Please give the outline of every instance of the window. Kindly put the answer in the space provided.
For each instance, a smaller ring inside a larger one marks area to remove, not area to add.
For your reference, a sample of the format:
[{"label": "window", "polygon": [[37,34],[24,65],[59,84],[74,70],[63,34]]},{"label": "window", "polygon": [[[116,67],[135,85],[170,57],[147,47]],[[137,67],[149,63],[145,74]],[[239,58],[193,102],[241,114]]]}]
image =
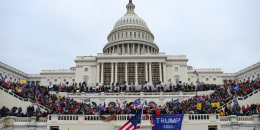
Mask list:
[{"label": "window", "polygon": [[188,81],[190,81],[190,78],[188,78]]},{"label": "window", "polygon": [[50,80],[51,79],[47,79],[48,83]]},{"label": "window", "polygon": [[208,81],[208,78],[206,78],[206,81]]},{"label": "window", "polygon": [[136,32],[134,32],[134,38],[136,38]]},{"label": "window", "polygon": [[130,38],[132,38],[132,32],[130,32]]},{"label": "window", "polygon": [[67,79],[62,80],[65,82],[66,80]]},{"label": "window", "polygon": [[178,71],[178,67],[175,67],[175,71]]},{"label": "window", "polygon": [[73,82],[75,82],[75,79],[72,79]]},{"label": "window", "polygon": [[88,71],[88,68],[85,68],[85,71]]},{"label": "window", "polygon": [[57,82],[57,79],[54,79],[55,82]]},{"label": "window", "polygon": [[216,81],[216,78],[213,78],[214,81]]}]

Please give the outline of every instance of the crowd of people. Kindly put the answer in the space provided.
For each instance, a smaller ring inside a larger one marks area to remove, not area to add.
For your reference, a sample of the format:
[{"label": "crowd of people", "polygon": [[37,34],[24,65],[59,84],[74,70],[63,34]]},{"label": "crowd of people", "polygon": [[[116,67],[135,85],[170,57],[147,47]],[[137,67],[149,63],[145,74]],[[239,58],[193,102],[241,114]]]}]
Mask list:
[{"label": "crowd of people", "polygon": [[215,87],[216,89],[216,85],[214,84],[200,84],[197,86],[196,86],[193,84],[186,84],[186,83],[174,85],[171,84],[167,86],[168,85],[161,85],[163,84],[157,85],[146,85],[148,84],[136,86],[134,85],[126,85],[125,83],[119,84],[120,83],[109,85],[105,83],[103,84],[105,85],[98,86],[100,85],[94,86],[87,86],[85,82],[77,84],[78,83],[73,83],[72,85],[58,84],[50,84],[48,87],[50,90],[60,92],[106,92],[110,93],[117,92],[180,92],[178,91],[188,92],[201,91],[214,90]]},{"label": "crowd of people", "polygon": [[[236,83],[228,84],[220,86],[198,86],[199,90],[205,90],[214,89],[214,92],[209,95],[197,95],[186,100],[176,102],[175,100],[168,101],[165,105],[162,106],[151,103],[141,105],[137,105],[134,103],[129,103],[125,102],[121,104],[117,102],[115,105],[99,104],[100,105],[95,104],[90,101],[84,102],[76,102],[73,98],[62,96],[57,95],[59,94],[49,94],[49,91],[53,89],[56,91],[74,91],[73,85],[62,90],[62,87],[55,86],[48,88],[50,86],[25,85],[18,83],[6,82],[0,79],[0,86],[1,86],[18,95],[23,98],[27,98],[31,100],[37,104],[40,104],[48,109],[48,112],[41,112],[38,108],[34,111],[34,107],[28,107],[25,114],[21,113],[22,109],[15,107],[10,110],[5,107],[1,109],[1,116],[13,115],[16,116],[25,116],[29,117],[34,115],[38,117],[42,116],[46,116],[48,114],[78,114],[93,115],[114,114],[112,113],[121,114],[135,114],[140,107],[144,107],[143,113],[146,114],[202,114],[219,113],[226,116],[232,114],[239,115],[243,115],[260,114],[260,108],[259,104],[251,104],[246,107],[244,106],[240,107],[239,104],[233,106],[230,104],[226,104],[230,101],[238,97],[242,97],[257,89],[259,89],[260,87],[259,81],[246,82],[242,83]],[[188,89],[193,90],[188,85],[187,85],[176,88],[182,90]],[[225,106],[224,111],[220,111],[219,106]],[[218,103],[219,105],[213,106],[212,103]],[[103,87],[104,91],[106,91],[106,87]],[[84,87],[79,87],[80,90]]]}]

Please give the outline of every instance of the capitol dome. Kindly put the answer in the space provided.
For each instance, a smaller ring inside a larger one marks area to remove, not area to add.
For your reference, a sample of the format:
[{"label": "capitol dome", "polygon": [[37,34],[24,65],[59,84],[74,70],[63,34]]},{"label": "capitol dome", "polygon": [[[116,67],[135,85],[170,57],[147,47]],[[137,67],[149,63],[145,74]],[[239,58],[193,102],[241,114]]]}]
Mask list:
[{"label": "capitol dome", "polygon": [[129,0],[129,2],[126,6],[127,10],[127,13],[116,22],[113,29],[110,33],[107,38],[108,42],[103,49],[104,54],[109,54],[107,55],[114,54],[124,55],[143,54],[155,54],[159,53],[159,49],[157,45],[154,42],[154,36],[149,29],[146,23],[143,19],[136,15],[134,11],[135,7],[135,6],[132,1],[133,0]]}]

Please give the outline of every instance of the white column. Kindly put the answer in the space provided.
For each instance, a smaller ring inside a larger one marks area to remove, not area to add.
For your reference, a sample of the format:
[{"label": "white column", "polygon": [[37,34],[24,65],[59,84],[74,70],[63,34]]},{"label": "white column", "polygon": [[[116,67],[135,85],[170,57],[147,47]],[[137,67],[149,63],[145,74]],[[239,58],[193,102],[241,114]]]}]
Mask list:
[{"label": "white column", "polygon": [[159,63],[159,70],[160,80],[162,83],[162,69],[160,61]]},{"label": "white column", "polygon": [[122,54],[125,54],[125,51],[124,44],[122,44]]},{"label": "white column", "polygon": [[128,47],[127,52],[128,56],[130,53],[130,44],[127,44],[127,49]]},{"label": "white column", "polygon": [[115,52],[115,46],[113,46],[113,55]]},{"label": "white column", "polygon": [[96,77],[97,81],[96,83],[99,83],[99,69],[100,63],[97,63],[97,68],[96,66],[97,70],[97,79]]},{"label": "white column", "polygon": [[148,69],[147,65],[148,65],[146,61],[145,63],[145,78],[146,80],[145,81],[149,82],[148,79]]},{"label": "white column", "polygon": [[115,83],[117,83],[117,63],[115,63]]},{"label": "white column", "polygon": [[138,44],[137,47],[137,53],[141,54],[140,53],[140,44]]},{"label": "white column", "polygon": [[119,45],[117,45],[117,54],[119,54],[121,49],[119,49]]},{"label": "white column", "polygon": [[166,63],[164,61],[163,66],[163,75],[164,83],[167,83],[166,74]]},{"label": "white column", "polygon": [[128,77],[127,72],[128,72],[127,69],[127,62],[125,62],[125,80],[127,84],[128,80],[127,82],[127,75]]},{"label": "white column", "polygon": [[136,62],[135,65],[135,85],[138,85],[138,62]]},{"label": "white column", "polygon": [[132,54],[135,54],[135,47],[133,42]]},{"label": "white column", "polygon": [[153,63],[149,62],[149,77],[150,81],[149,81],[152,85],[152,74],[151,69],[152,71],[151,67],[151,64]]},{"label": "white column", "polygon": [[113,78],[114,74],[113,76],[114,68],[114,63],[111,63],[111,85],[113,82]]},{"label": "white column", "polygon": [[103,67],[104,63],[101,63],[101,83],[102,85],[104,81],[103,80]]}]

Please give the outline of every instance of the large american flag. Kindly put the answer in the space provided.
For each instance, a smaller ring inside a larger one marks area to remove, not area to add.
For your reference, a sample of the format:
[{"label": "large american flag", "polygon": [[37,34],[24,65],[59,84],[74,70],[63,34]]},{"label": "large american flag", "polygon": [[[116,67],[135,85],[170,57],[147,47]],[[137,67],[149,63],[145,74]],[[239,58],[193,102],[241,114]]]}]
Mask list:
[{"label": "large american flag", "polygon": [[142,113],[143,109],[142,109],[140,110],[139,110],[137,114],[133,117],[130,118],[128,122],[127,122],[120,128],[117,130],[140,130],[141,120]]}]

